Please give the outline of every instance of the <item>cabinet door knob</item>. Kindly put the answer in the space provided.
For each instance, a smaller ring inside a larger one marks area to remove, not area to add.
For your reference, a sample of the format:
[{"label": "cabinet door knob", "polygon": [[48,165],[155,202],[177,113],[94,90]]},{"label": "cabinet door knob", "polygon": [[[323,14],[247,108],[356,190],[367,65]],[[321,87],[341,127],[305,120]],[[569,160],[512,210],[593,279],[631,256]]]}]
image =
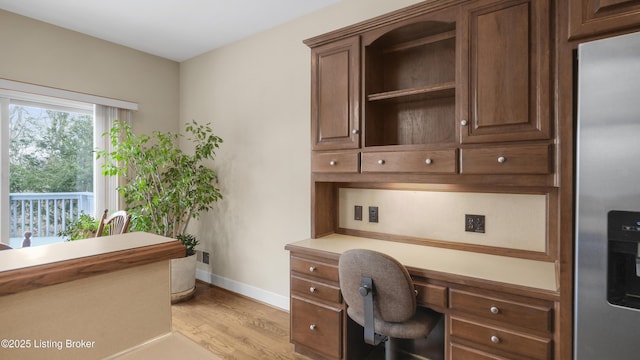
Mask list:
[{"label": "cabinet door knob", "polygon": [[357,129],[352,129],[351,133],[354,134],[354,135],[359,133],[359,130]]},{"label": "cabinet door knob", "polygon": [[337,163],[337,161],[333,160],[332,159],[329,163],[330,166],[335,166]]},{"label": "cabinet door knob", "polygon": [[309,327],[310,330],[313,331],[316,329],[316,324],[311,324]]},{"label": "cabinet door knob", "polygon": [[428,157],[425,161],[426,164],[428,165],[432,164],[433,160],[429,158]]},{"label": "cabinet door knob", "polygon": [[385,164],[385,160],[381,159],[376,162],[380,165],[381,165]]},{"label": "cabinet door knob", "polygon": [[467,126],[468,122],[466,119],[463,119],[460,121],[460,125],[463,126]]},{"label": "cabinet door knob", "polygon": [[314,287],[310,287],[309,289],[310,293],[314,293],[316,292],[316,288]]},{"label": "cabinet door knob", "polygon": [[499,343],[500,341],[499,337],[498,337],[494,335],[490,337],[490,339],[492,343]]},{"label": "cabinet door knob", "polygon": [[316,269],[316,267],[314,266],[310,266],[309,269],[310,272],[314,272]]},{"label": "cabinet door knob", "polygon": [[498,308],[495,306],[491,306],[490,308],[490,312],[493,314],[498,314],[499,312],[499,308]]},{"label": "cabinet door knob", "polygon": [[500,156],[497,158],[497,162],[499,163],[503,163],[506,162],[506,158],[504,156]]}]

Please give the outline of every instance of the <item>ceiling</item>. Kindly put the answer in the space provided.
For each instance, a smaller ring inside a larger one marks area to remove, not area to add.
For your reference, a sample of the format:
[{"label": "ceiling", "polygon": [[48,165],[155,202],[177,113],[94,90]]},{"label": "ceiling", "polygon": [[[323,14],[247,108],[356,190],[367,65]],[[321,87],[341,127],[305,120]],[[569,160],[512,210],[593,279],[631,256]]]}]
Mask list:
[{"label": "ceiling", "polygon": [[15,13],[162,57],[177,61],[182,61],[281,24],[341,0],[0,0],[0,9]]}]

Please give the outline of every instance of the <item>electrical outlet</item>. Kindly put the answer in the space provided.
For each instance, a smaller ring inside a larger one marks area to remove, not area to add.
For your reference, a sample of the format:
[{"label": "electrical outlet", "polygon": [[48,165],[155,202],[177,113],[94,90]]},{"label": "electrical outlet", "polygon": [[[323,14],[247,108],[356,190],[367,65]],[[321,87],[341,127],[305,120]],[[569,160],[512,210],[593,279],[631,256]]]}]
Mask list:
[{"label": "electrical outlet", "polygon": [[361,221],[362,221],[362,213],[363,207],[360,205],[355,205],[354,208],[354,220]]},{"label": "electrical outlet", "polygon": [[379,215],[377,206],[369,206],[369,222],[372,223],[378,223]]},{"label": "electrical outlet", "polygon": [[485,233],[485,215],[473,215],[465,214],[465,231],[468,232]]},{"label": "electrical outlet", "polygon": [[203,251],[202,254],[202,262],[205,264],[209,264],[209,254],[210,256],[209,252],[207,252]]}]

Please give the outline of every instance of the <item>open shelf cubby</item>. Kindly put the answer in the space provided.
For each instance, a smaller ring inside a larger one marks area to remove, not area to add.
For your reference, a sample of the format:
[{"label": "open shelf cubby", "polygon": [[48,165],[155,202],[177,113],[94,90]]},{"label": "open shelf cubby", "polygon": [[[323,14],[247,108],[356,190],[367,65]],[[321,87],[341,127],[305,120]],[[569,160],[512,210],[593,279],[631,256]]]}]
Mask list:
[{"label": "open shelf cubby", "polygon": [[455,139],[455,38],[455,23],[428,21],[422,21],[397,28],[388,32],[366,46],[364,50],[365,62],[365,92],[366,100],[364,112],[365,122],[365,146],[409,145],[454,143]]}]

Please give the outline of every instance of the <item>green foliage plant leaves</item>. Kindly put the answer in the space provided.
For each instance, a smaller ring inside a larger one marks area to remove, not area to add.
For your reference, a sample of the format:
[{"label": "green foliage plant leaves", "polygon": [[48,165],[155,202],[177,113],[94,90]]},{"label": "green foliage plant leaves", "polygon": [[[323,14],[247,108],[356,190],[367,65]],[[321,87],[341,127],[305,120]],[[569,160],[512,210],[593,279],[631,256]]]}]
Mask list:
[{"label": "green foliage plant leaves", "polygon": [[[201,213],[210,210],[217,201],[224,198],[217,186],[218,180],[217,173],[205,164],[215,159],[216,151],[223,140],[214,134],[209,124],[199,124],[195,120],[186,124],[185,135],[154,131],[151,136],[134,134],[130,126],[123,122],[115,121],[113,127],[103,135],[108,137],[112,150],[96,150],[97,158],[103,158],[102,174],[106,176],[119,176],[125,183],[117,188],[124,199],[127,209],[132,216],[131,227],[132,231],[146,231],[173,238],[184,238],[190,219],[198,219]],[[180,139],[186,136],[193,145],[194,150],[191,155],[180,149]]]},{"label": "green foliage plant leaves", "polygon": [[[81,213],[78,218],[72,221],[66,226],[64,230],[58,232],[57,236],[66,238],[66,241],[72,241],[90,238],[96,237],[95,236],[99,226],[99,219],[95,219],[93,216],[83,213]],[[105,233],[104,235],[109,235]]]}]

